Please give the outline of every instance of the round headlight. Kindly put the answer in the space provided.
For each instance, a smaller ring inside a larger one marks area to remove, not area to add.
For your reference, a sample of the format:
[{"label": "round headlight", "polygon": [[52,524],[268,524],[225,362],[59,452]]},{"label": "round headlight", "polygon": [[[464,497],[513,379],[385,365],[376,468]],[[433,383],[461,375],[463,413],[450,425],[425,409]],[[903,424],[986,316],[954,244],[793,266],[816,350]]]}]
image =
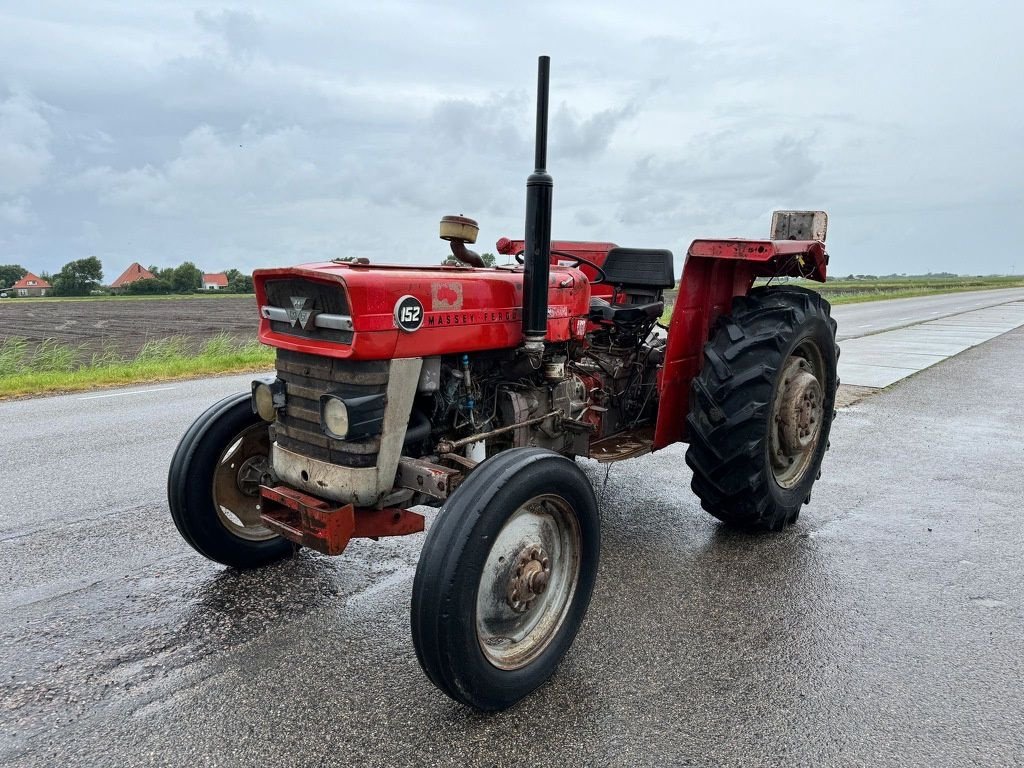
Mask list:
[{"label": "round headlight", "polygon": [[328,432],[334,437],[343,439],[346,435],[349,428],[349,424],[347,408],[345,404],[341,399],[332,397],[324,400],[322,413],[323,425]]},{"label": "round headlight", "polygon": [[270,386],[265,383],[257,383],[253,389],[253,395],[256,412],[262,419],[268,422],[274,422],[276,414],[273,401],[273,392]]}]

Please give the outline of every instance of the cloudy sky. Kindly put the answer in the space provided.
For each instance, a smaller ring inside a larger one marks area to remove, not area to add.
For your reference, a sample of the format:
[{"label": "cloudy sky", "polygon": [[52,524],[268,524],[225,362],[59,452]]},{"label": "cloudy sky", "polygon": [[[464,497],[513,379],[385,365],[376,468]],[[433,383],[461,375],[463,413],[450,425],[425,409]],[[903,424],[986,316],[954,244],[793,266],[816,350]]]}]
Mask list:
[{"label": "cloudy sky", "polygon": [[436,237],[442,214],[463,213],[481,221],[481,251],[523,231],[524,181],[530,171],[536,55],[552,55],[551,171],[555,179],[554,236],[672,249],[680,266],[688,242],[698,236],[763,236],[774,208],[827,209],[833,273],[1024,272],[1024,48],[1019,41],[1024,15],[1017,3],[919,1],[713,2],[412,2],[408,0],[223,4],[203,2],[36,2],[0,0],[0,261],[53,272],[69,259],[97,255],[111,280],[131,261],[168,266],[189,258],[208,270],[255,267],[350,255],[400,262],[436,262],[447,249]]}]

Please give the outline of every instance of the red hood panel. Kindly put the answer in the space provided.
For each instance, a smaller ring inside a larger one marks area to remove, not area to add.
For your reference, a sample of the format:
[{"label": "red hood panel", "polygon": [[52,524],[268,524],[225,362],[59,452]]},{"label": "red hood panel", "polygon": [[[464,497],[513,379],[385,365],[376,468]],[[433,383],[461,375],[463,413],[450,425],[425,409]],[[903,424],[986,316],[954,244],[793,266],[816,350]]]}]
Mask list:
[{"label": "red hood panel", "polygon": [[[270,320],[260,317],[259,341],[277,347],[324,356],[367,360],[426,356],[515,347],[523,340],[521,319],[523,272],[503,269],[468,269],[457,267],[430,267],[340,264],[327,261],[290,268],[258,270],[253,274],[258,305],[262,307],[268,304],[265,281],[279,278],[306,279],[333,286],[346,293],[353,329],[351,345],[319,340],[315,331],[303,337],[273,331]],[[575,323],[571,320],[588,316],[590,287],[585,275],[576,268],[552,267],[549,285],[548,341],[563,341],[582,331],[586,323]],[[410,332],[399,329],[395,316],[396,305],[407,295],[418,299],[424,311],[420,329]]]}]

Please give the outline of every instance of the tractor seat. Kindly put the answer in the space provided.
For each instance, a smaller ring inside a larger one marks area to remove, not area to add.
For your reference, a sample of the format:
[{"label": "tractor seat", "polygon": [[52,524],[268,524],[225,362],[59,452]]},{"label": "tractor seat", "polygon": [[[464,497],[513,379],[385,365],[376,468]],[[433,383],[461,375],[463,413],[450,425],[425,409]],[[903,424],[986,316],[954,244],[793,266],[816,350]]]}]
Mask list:
[{"label": "tractor seat", "polygon": [[668,250],[643,249],[615,247],[609,250],[602,265],[605,275],[605,282],[615,286],[643,288],[657,290],[675,287],[674,255]]},{"label": "tractor seat", "polygon": [[664,301],[659,301],[643,304],[612,304],[604,299],[597,297],[592,297],[590,301],[589,319],[593,322],[611,323],[617,325],[632,325],[640,323],[647,323],[660,318],[664,310]]}]

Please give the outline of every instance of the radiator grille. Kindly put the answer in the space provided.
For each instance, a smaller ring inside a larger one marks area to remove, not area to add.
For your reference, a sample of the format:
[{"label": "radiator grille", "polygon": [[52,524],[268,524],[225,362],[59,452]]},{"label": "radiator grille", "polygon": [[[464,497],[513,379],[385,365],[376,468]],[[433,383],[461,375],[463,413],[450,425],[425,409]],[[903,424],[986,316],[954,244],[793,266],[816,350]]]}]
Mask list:
[{"label": "radiator grille", "polygon": [[[305,307],[326,314],[349,315],[349,305],[344,288],[339,284],[327,284],[304,279],[285,278],[267,280],[264,285],[269,305],[287,310],[293,306],[292,297],[300,297],[308,300]],[[298,325],[292,326],[289,322],[270,320],[270,326],[274,332],[288,335],[347,344],[352,343],[352,331],[315,327],[302,328]]]},{"label": "radiator grille", "polygon": [[358,396],[384,393],[388,387],[389,361],[351,361],[305,354],[278,348],[276,365],[279,378],[286,383],[286,407],[280,411],[272,428],[273,437],[282,447],[312,458],[344,466],[361,467],[375,466],[380,443],[380,436],[352,441],[337,440],[327,437],[320,428],[320,412],[319,399],[322,394],[335,393],[344,396]]}]

